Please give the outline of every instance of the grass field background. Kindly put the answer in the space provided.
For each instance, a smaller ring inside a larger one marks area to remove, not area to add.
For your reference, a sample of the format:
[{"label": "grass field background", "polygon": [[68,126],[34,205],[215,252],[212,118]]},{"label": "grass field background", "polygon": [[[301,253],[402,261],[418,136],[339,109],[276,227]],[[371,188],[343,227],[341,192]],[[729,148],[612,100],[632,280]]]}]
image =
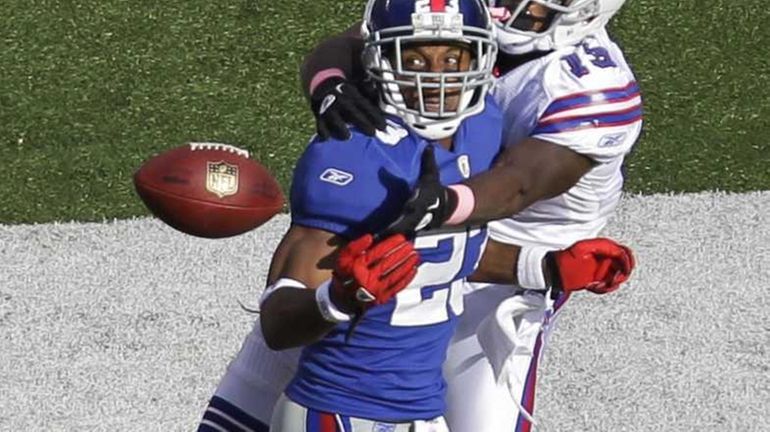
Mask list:
[{"label": "grass field background", "polygon": [[[0,183],[0,223],[24,223],[60,220],[99,220],[147,214],[131,188],[131,175],[143,160],[156,152],[192,140],[220,141],[244,146],[274,171],[284,185],[288,184],[293,162],[313,131],[313,122],[299,89],[296,69],[311,45],[325,35],[342,29],[360,16],[362,1],[273,2],[260,0],[211,2],[196,0],[166,2],[114,0],[102,1],[8,0],[0,18],[0,152],[3,179]],[[644,93],[647,114],[645,134],[629,162],[628,190],[641,193],[711,190],[744,191],[770,189],[770,149],[770,72],[768,12],[761,0],[676,1],[631,0],[612,28],[636,71]]]}]

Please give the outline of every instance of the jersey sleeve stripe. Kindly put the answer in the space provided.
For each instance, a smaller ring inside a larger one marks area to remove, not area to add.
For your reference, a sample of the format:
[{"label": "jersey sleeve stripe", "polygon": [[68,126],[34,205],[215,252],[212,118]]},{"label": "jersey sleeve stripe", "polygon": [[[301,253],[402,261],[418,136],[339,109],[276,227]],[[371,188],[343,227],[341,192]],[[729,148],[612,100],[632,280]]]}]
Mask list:
[{"label": "jersey sleeve stripe", "polygon": [[642,102],[640,95],[626,100],[607,103],[603,102],[562,111],[546,117],[541,117],[538,121],[538,125],[551,124],[562,120],[579,117],[593,115],[598,115],[615,113],[627,110],[633,107],[639,106]]},{"label": "jersey sleeve stripe", "polygon": [[589,121],[595,118],[600,118],[605,116],[620,115],[642,109],[642,104],[638,102],[632,105],[623,106],[613,110],[602,112],[584,112],[576,115],[557,117],[559,118],[542,119],[538,122],[536,127],[540,127],[577,120],[584,121]]},{"label": "jersey sleeve stripe", "polygon": [[632,81],[625,86],[572,94],[556,99],[550,104],[541,117],[547,117],[557,113],[578,108],[589,106],[622,102],[627,101],[640,96],[639,88],[637,83]]},{"label": "jersey sleeve stripe", "polygon": [[597,115],[595,114],[559,119],[553,122],[545,122],[538,124],[533,132],[533,135],[539,134],[556,133],[594,128],[599,128],[612,127],[630,124],[642,120],[642,106],[640,104],[625,110]]}]

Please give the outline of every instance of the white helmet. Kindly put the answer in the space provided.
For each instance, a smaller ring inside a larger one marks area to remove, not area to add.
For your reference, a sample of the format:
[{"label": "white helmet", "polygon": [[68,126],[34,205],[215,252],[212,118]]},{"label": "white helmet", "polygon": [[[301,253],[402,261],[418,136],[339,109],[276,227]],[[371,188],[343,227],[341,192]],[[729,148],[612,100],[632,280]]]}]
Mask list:
[{"label": "white helmet", "polygon": [[[498,27],[498,40],[501,50],[510,54],[523,54],[535,51],[547,51],[576,44],[593,32],[604,27],[607,23],[619,10],[626,0],[487,0]],[[546,17],[536,17],[532,15],[532,6],[538,6],[546,11]],[[536,31],[532,30],[535,23],[542,26]]]},{"label": "white helmet", "polygon": [[[494,25],[483,0],[368,0],[361,33],[365,41],[363,61],[367,75],[379,85],[380,105],[384,112],[400,117],[415,132],[426,139],[437,140],[453,135],[464,118],[480,112],[484,107],[484,99],[493,80],[492,74],[497,51]],[[469,70],[461,72],[429,72],[404,70],[400,59],[405,44],[432,42],[462,43],[468,46],[473,57]],[[407,88],[415,89],[418,97],[417,106],[408,107],[402,90]],[[459,94],[459,103],[455,109],[446,109],[446,97],[452,93]],[[439,100],[437,109],[426,109],[432,104],[425,101],[426,90]]]}]

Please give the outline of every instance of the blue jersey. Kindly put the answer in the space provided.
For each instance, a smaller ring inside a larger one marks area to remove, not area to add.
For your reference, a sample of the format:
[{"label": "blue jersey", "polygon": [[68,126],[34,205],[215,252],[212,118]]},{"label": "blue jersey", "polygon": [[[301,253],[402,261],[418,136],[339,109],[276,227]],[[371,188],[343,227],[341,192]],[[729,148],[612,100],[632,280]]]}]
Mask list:
[{"label": "blue jersey", "polygon": [[[375,420],[401,422],[438,417],[444,413],[445,384],[442,374],[442,366],[457,317],[462,311],[461,280],[472,273],[477,265],[486,242],[486,230],[481,227],[418,236],[414,242],[422,262],[412,283],[388,303],[368,310],[347,343],[344,339],[350,324],[342,322],[320,341],[306,347],[302,353],[296,375],[286,390],[287,397],[300,404],[316,410]],[[378,132],[377,137],[369,137],[352,130],[352,141],[311,142],[295,168],[291,193],[292,223],[335,233],[351,238],[369,232],[377,232],[395,219],[419,176],[421,155],[426,146],[433,145],[442,183],[451,184],[488,169],[501,146],[501,116],[496,104],[488,98],[485,110],[465,120],[457,130],[451,152],[418,136],[394,119],[389,120],[387,133]]]}]

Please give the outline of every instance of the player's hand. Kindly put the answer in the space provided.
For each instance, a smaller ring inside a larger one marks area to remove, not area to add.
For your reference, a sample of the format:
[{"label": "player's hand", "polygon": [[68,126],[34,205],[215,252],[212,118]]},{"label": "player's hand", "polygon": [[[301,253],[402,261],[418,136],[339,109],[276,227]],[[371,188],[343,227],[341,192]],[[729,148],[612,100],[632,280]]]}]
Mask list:
[{"label": "player's hand", "polygon": [[568,292],[576,291],[585,289],[598,294],[605,294],[616,290],[624,282],[628,279],[635,265],[634,256],[629,248],[606,238],[591,239],[579,241],[566,249],[549,253],[547,259],[550,265],[554,286]]},{"label": "player's hand", "polygon": [[376,243],[372,235],[367,234],[347,244],[339,253],[333,275],[331,290],[331,299],[338,308],[347,313],[356,312],[373,305],[380,305],[385,303],[408,285],[416,274],[420,259],[411,242],[402,235],[394,235]]},{"label": "player's hand", "polygon": [[409,198],[397,219],[386,228],[385,233],[403,233],[412,236],[416,231],[433,229],[442,226],[454,211],[457,205],[457,198],[454,192],[440,183],[439,172],[435,159],[433,146],[427,146],[421,157],[421,169],[420,176]]},{"label": "player's hand", "polygon": [[325,80],[316,88],[311,96],[311,107],[316,119],[317,133],[324,140],[331,136],[337,139],[346,140],[350,137],[347,122],[353,125],[370,137],[375,135],[376,129],[385,130],[385,118],[380,109],[372,104],[367,98],[363,96],[353,84],[340,77],[332,77]]}]

